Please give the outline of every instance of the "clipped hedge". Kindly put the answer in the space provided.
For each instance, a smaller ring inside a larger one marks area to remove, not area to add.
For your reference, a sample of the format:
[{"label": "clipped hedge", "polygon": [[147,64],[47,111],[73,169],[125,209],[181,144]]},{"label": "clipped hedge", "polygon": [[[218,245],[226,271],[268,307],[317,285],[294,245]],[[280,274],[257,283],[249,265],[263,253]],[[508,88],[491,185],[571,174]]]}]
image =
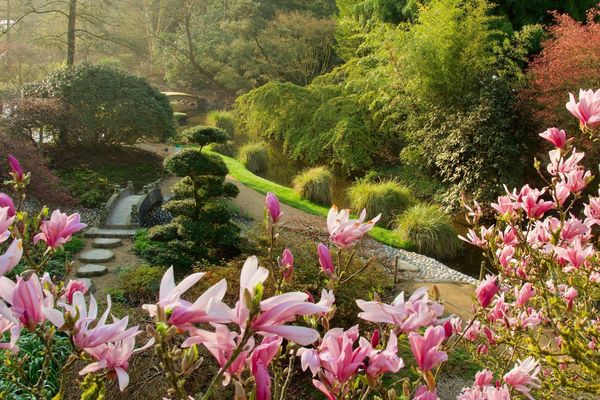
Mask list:
[{"label": "clipped hedge", "polygon": [[327,205],[331,205],[331,188],[333,176],[331,172],[325,167],[315,167],[303,171],[294,178],[293,185],[295,192],[304,198],[308,199],[316,203]]},{"label": "clipped hedge", "polygon": [[266,171],[268,164],[268,150],[267,145],[263,142],[257,142],[253,143],[250,143],[243,146],[239,149],[238,155],[238,159],[246,168],[252,172],[257,173]]},{"label": "clipped hedge", "polygon": [[410,189],[394,180],[389,180],[374,182],[363,180],[357,180],[348,190],[348,195],[351,206],[357,213],[366,208],[369,219],[381,214],[380,224],[383,226],[391,226],[395,216],[406,210],[414,202]]},{"label": "clipped hedge", "polygon": [[403,240],[410,241],[417,252],[439,259],[448,260],[456,257],[460,249],[460,243],[450,217],[438,205],[428,204],[419,204],[410,208],[400,215],[395,220],[395,228],[394,232]]}]

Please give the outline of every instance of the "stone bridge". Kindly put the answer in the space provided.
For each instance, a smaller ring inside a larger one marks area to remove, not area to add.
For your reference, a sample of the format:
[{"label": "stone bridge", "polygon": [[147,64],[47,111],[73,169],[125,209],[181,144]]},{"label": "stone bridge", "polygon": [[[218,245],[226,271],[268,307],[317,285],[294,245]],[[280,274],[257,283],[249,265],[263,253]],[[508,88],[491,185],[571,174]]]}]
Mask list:
[{"label": "stone bridge", "polygon": [[163,92],[163,94],[167,96],[171,103],[173,110],[177,112],[202,111],[206,108],[206,100],[203,98],[189,94],[177,92]]},{"label": "stone bridge", "polygon": [[160,187],[160,180],[144,186],[142,192],[136,193],[132,182],[128,183],[127,187],[122,188],[118,185],[115,186],[114,192],[110,198],[103,206],[104,217],[102,226],[91,228],[86,232],[86,236],[93,237],[128,237],[133,235],[137,229],[141,227],[144,223],[149,210],[153,207],[163,202],[163,196]]}]

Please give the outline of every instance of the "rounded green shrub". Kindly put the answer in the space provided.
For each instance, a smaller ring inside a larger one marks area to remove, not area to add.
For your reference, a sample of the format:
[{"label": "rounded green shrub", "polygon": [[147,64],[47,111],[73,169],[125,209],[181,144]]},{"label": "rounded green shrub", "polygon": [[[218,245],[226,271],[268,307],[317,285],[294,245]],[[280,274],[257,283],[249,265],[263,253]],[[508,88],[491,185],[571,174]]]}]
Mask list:
[{"label": "rounded green shrub", "polygon": [[158,267],[145,265],[123,268],[119,270],[119,275],[120,279],[118,289],[122,290],[124,300],[128,303],[135,306],[143,304],[150,301],[156,297],[156,293],[159,291],[161,279],[165,272],[164,267]]},{"label": "rounded green shrub", "polygon": [[351,206],[355,212],[359,212],[363,209],[367,209],[368,217],[372,218],[381,213],[380,225],[390,226],[395,216],[406,210],[413,202],[413,198],[410,189],[394,180],[387,180],[376,182],[367,181],[363,179],[356,182],[348,189],[348,195]]},{"label": "rounded green shrub", "polygon": [[226,176],[228,172],[226,165],[220,157],[210,154],[204,154],[198,149],[184,149],[184,150],[171,156],[165,160],[164,165],[166,170],[180,177],[190,176],[193,180],[195,177],[207,175]]},{"label": "rounded green shrub", "polygon": [[316,203],[328,205],[331,203],[331,194],[332,174],[326,167],[315,167],[303,171],[294,178],[293,185],[295,192],[303,197]]},{"label": "rounded green shrub", "polygon": [[259,172],[263,172],[267,169],[268,161],[268,152],[267,145],[263,142],[256,142],[254,143],[250,143],[243,146],[239,149],[238,156],[238,160],[243,163],[246,168],[252,172],[256,173]]},{"label": "rounded green shrub", "polygon": [[417,252],[439,259],[451,259],[457,256],[460,249],[460,243],[450,217],[439,206],[430,204],[417,204],[407,210],[396,218],[394,232],[403,240],[407,240],[413,245]]},{"label": "rounded green shrub", "polygon": [[228,135],[226,131],[217,127],[200,125],[189,128],[182,132],[183,139],[186,143],[199,145],[201,148],[211,143],[223,143],[227,141]]},{"label": "rounded green shrub", "polygon": [[228,111],[220,110],[214,110],[208,113],[207,118],[208,123],[222,129],[227,132],[230,138],[233,138],[235,133],[235,119],[232,113]]}]

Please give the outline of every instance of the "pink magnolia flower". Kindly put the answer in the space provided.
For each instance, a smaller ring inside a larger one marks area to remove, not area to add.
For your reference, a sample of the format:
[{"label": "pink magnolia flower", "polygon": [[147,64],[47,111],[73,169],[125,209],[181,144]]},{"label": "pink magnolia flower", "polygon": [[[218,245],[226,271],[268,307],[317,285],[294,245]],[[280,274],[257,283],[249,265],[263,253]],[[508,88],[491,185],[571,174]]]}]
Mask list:
[{"label": "pink magnolia flower", "polygon": [[498,277],[491,275],[487,275],[486,280],[482,281],[475,291],[478,301],[483,308],[487,308],[496,294],[499,290]]},{"label": "pink magnolia flower", "polygon": [[473,229],[469,229],[467,233],[466,237],[459,235],[458,238],[466,242],[474,245],[478,247],[484,247],[488,243],[488,239],[493,231],[493,226],[489,228],[482,226],[480,228],[480,235],[478,235]]},{"label": "pink magnolia flower", "polygon": [[498,203],[491,203],[491,207],[495,209],[498,213],[503,214],[508,214],[512,215],[520,208],[518,203],[517,203],[509,196],[499,196],[497,202]]},{"label": "pink magnolia flower", "polygon": [[10,217],[10,207],[2,207],[0,210],[0,243],[4,242],[10,237],[11,233],[9,229],[12,225],[14,221],[15,217],[14,213]]},{"label": "pink magnolia flower", "polygon": [[22,182],[24,177],[24,172],[19,162],[13,155],[9,154],[8,157],[9,166],[12,172],[11,173],[16,182]]},{"label": "pink magnolia flower", "polygon": [[491,371],[487,369],[484,369],[484,370],[477,372],[475,376],[475,385],[482,387],[488,385],[492,384],[493,380],[493,375]]},{"label": "pink magnolia flower", "polygon": [[428,387],[425,385],[421,385],[416,391],[413,397],[412,396],[412,400],[439,400],[439,397],[437,393],[437,390],[430,391]]},{"label": "pink magnolia flower", "polygon": [[[33,272],[27,280],[21,276],[17,276],[16,283],[5,277],[0,277],[0,297],[5,301],[11,305],[10,311],[21,324],[23,326],[30,330],[34,330],[36,326],[46,320],[42,308],[51,306],[53,302],[52,296],[48,296],[44,293],[39,279],[37,275]],[[6,318],[8,316],[2,315]]]},{"label": "pink magnolia flower", "polygon": [[[230,331],[225,325],[219,324],[212,324],[215,328],[215,332],[197,329],[190,329],[191,336],[182,343],[182,347],[189,347],[196,344],[202,344],[213,355],[220,367],[224,367],[229,361],[241,338],[238,333]],[[249,354],[254,346],[254,340],[251,338],[244,347],[242,351],[229,366],[225,374],[224,385],[228,384],[232,375],[237,376],[243,371],[245,363]]]},{"label": "pink magnolia flower", "polygon": [[137,331],[135,334],[119,341],[103,344],[93,348],[86,349],[86,352],[92,356],[97,361],[89,364],[79,372],[79,376],[106,369],[113,371],[116,375],[119,383],[119,388],[122,392],[126,388],[129,382],[129,377],[126,371],[129,365],[129,361],[133,354],[140,352],[148,348],[154,344],[154,338],[152,338],[142,347],[134,349],[135,343],[135,336],[141,332]]},{"label": "pink magnolia flower", "polygon": [[565,161],[561,149],[555,149],[549,152],[550,163],[547,167],[547,171],[554,176],[559,175],[563,175],[571,172],[580,168],[578,164],[584,157],[584,153],[582,152],[577,153],[574,147],[572,153]]},{"label": "pink magnolia flower", "polygon": [[586,237],[590,234],[591,229],[580,220],[575,217],[571,214],[570,218],[565,222],[560,231],[560,237],[562,240],[569,241],[573,240],[576,236]]},{"label": "pink magnolia flower", "polygon": [[269,218],[272,223],[277,223],[283,214],[281,211],[281,206],[277,196],[270,192],[268,192],[266,196],[266,208]]},{"label": "pink magnolia flower", "polygon": [[595,92],[591,89],[587,90],[580,89],[579,96],[579,101],[576,101],[575,96],[571,93],[569,93],[569,102],[565,104],[569,112],[579,120],[582,127],[595,128],[600,122],[600,90]]},{"label": "pink magnolia flower", "polygon": [[146,304],[141,307],[148,312],[152,318],[157,315],[157,307],[160,307],[168,312],[183,303],[180,296],[197,283],[206,273],[195,273],[188,276],[182,280],[179,284],[175,285],[173,266],[166,271],[161,280],[159,291],[159,300],[157,304]]},{"label": "pink magnolia flower", "polygon": [[36,245],[40,240],[45,242],[49,247],[55,249],[68,242],[73,234],[85,228],[87,225],[80,222],[80,217],[78,213],[75,213],[69,216],[56,209],[52,214],[50,220],[42,221],[41,230],[43,232],[36,234],[33,240]]},{"label": "pink magnolia flower", "polygon": [[520,290],[516,287],[514,289],[517,305],[522,306],[526,304],[529,300],[529,299],[535,295],[535,289],[531,283],[527,282],[522,286]]},{"label": "pink magnolia flower", "polygon": [[[586,217],[585,224],[591,227],[593,225],[600,225],[600,197],[595,197],[589,196],[589,204],[584,204],[584,213]],[[600,189],[599,192],[600,195]]]},{"label": "pink magnolia flower", "polygon": [[515,249],[512,245],[507,245],[502,248],[497,250],[498,260],[499,262],[505,269],[514,258]]},{"label": "pink magnolia flower", "polygon": [[444,362],[448,359],[447,353],[439,350],[442,343],[445,339],[445,334],[443,326],[429,326],[426,330],[423,336],[422,336],[415,332],[411,332],[409,335],[409,340],[412,352],[419,368],[423,372],[429,371]]},{"label": "pink magnolia flower", "polygon": [[519,202],[521,207],[525,212],[529,218],[539,218],[544,215],[544,213],[553,208],[554,208],[554,203],[551,201],[546,201],[539,198],[544,192],[539,190],[530,188],[529,185],[525,185],[521,190],[518,197],[517,201]]},{"label": "pink magnolia flower", "polygon": [[591,171],[585,171],[582,169],[575,169],[570,171],[565,174],[566,183],[566,187],[570,190],[571,193],[577,193],[583,190],[587,185],[592,178]]},{"label": "pink magnolia flower", "polygon": [[268,367],[271,362],[281,347],[282,339],[281,337],[269,337],[263,339],[260,345],[256,346],[251,354],[249,362],[250,366],[250,370],[255,379],[255,395],[256,400],[271,400],[271,379],[268,372]]},{"label": "pink magnolia flower", "polygon": [[10,332],[10,339],[8,343],[0,342],[0,349],[5,349],[10,350],[14,352],[18,352],[19,348],[16,344],[18,339],[20,336],[20,332],[21,330],[19,322],[8,307],[0,300],[0,338],[5,332]]},{"label": "pink magnolia flower", "polygon": [[0,193],[0,207],[7,207],[8,209],[8,217],[12,217],[16,215],[16,210],[13,201],[11,197],[3,193]]},{"label": "pink magnolia flower", "polygon": [[0,276],[2,276],[9,272],[18,264],[22,257],[23,249],[22,240],[20,239],[13,240],[13,241],[4,254],[0,255]]},{"label": "pink magnolia flower", "polygon": [[351,247],[363,237],[366,233],[372,229],[377,221],[381,218],[381,213],[370,221],[364,222],[366,215],[366,210],[363,209],[358,220],[350,219],[350,210],[346,209],[339,211],[335,205],[329,210],[327,221],[327,225],[331,241],[339,248],[347,248]]},{"label": "pink magnolia flower", "polygon": [[443,306],[429,300],[427,287],[421,287],[414,292],[405,303],[404,292],[400,293],[390,305],[376,301],[372,301],[356,300],[356,303],[363,312],[359,313],[358,317],[371,322],[379,322],[395,325],[397,331],[404,332],[411,332],[421,327],[434,324],[443,313]]},{"label": "pink magnolia flower", "polygon": [[550,128],[538,135],[540,136],[548,141],[558,148],[563,148],[565,145],[567,140],[566,137],[566,132],[557,128]]},{"label": "pink magnolia flower", "polygon": [[89,289],[85,282],[82,280],[70,280],[66,287],[65,286],[64,292],[61,298],[67,301],[68,304],[72,304],[73,298],[74,293],[79,292],[86,294]]},{"label": "pink magnolia flower", "polygon": [[321,367],[321,364],[318,351],[314,349],[310,348],[298,348],[297,354],[300,358],[301,363],[301,367],[303,371],[310,369],[313,377],[316,376]]},{"label": "pink magnolia flower", "polygon": [[567,287],[569,288],[564,289],[563,293],[561,293],[561,295],[567,304],[567,308],[570,310],[572,308],[574,300],[578,296],[578,292],[575,288],[571,287]]},{"label": "pink magnolia flower", "polygon": [[386,348],[383,350],[372,349],[369,353],[366,371],[367,375],[371,377],[377,377],[382,375],[385,373],[390,372],[397,373],[404,365],[403,360],[398,356],[397,337],[395,333],[391,330],[389,339]]},{"label": "pink magnolia flower", "polygon": [[529,398],[534,400],[529,391],[533,388],[541,388],[541,380],[537,377],[541,369],[538,362],[532,357],[529,357],[524,360],[517,362],[512,370],[505,374],[503,378],[506,383]]},{"label": "pink magnolia flower", "polygon": [[328,277],[332,277],[335,272],[335,267],[333,263],[330,251],[328,247],[321,243],[317,247],[318,259],[322,270]]},{"label": "pink magnolia flower", "polygon": [[562,181],[561,181],[559,182],[558,182],[555,188],[555,199],[559,205],[563,206],[566,200],[567,200],[571,193],[571,191],[569,187],[566,182]]},{"label": "pink magnolia flower", "polygon": [[283,252],[281,258],[281,266],[283,270],[282,273],[283,278],[288,282],[291,281],[294,268],[294,257],[290,250],[286,248]]},{"label": "pink magnolia flower", "polygon": [[586,260],[595,253],[593,246],[589,245],[584,248],[580,237],[575,237],[572,241],[572,246],[568,247],[554,247],[554,252],[559,260],[569,264],[569,265],[563,268],[563,272],[569,272],[574,269],[578,269],[588,261]]}]

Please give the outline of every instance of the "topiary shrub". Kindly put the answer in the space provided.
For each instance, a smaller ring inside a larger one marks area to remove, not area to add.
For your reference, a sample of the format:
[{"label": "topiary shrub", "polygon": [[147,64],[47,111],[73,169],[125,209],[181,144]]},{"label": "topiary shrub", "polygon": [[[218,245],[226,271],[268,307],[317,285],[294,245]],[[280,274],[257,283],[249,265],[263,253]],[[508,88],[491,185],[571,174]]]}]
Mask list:
[{"label": "topiary shrub", "polygon": [[188,120],[188,116],[186,113],[180,112],[174,112],[173,115],[176,122],[178,126],[183,126],[187,124]]},{"label": "topiary shrub", "polygon": [[199,125],[191,128],[186,129],[182,134],[183,139],[185,143],[194,144],[200,146],[200,149],[205,146],[211,143],[223,143],[227,141],[228,137],[227,132],[222,129],[216,127]]},{"label": "topiary shrub", "polygon": [[293,181],[293,185],[295,192],[305,198],[317,203],[327,205],[331,205],[331,193],[332,173],[325,167],[316,167],[305,170],[296,176]]},{"label": "topiary shrub", "polygon": [[165,160],[164,166],[168,171],[173,173],[177,176],[183,177],[190,176],[206,176],[208,175],[225,176],[228,172],[226,165],[220,157],[212,154],[205,154],[197,149],[185,149],[180,152],[173,155]]},{"label": "topiary shrub", "polygon": [[394,180],[388,180],[377,182],[372,182],[365,180],[357,180],[348,190],[348,195],[352,209],[359,211],[365,208],[368,212],[368,218],[372,218],[381,213],[381,217],[380,224],[390,226],[395,216],[401,213],[409,207],[413,201],[410,189]]},{"label": "topiary shrub", "polygon": [[220,110],[214,110],[209,112],[207,116],[207,121],[209,124],[222,129],[227,132],[230,138],[233,138],[235,133],[235,119],[232,113],[228,111]]},{"label": "topiary shrub", "polygon": [[419,204],[410,208],[396,218],[394,222],[395,228],[394,232],[403,240],[410,241],[418,253],[424,254],[439,259],[451,259],[457,256],[460,249],[460,243],[450,217],[439,206],[430,204]]},{"label": "topiary shrub", "polygon": [[246,168],[252,172],[257,173],[266,171],[268,164],[268,152],[267,145],[263,142],[256,142],[247,144],[241,147],[238,152],[238,160],[243,163]]}]

